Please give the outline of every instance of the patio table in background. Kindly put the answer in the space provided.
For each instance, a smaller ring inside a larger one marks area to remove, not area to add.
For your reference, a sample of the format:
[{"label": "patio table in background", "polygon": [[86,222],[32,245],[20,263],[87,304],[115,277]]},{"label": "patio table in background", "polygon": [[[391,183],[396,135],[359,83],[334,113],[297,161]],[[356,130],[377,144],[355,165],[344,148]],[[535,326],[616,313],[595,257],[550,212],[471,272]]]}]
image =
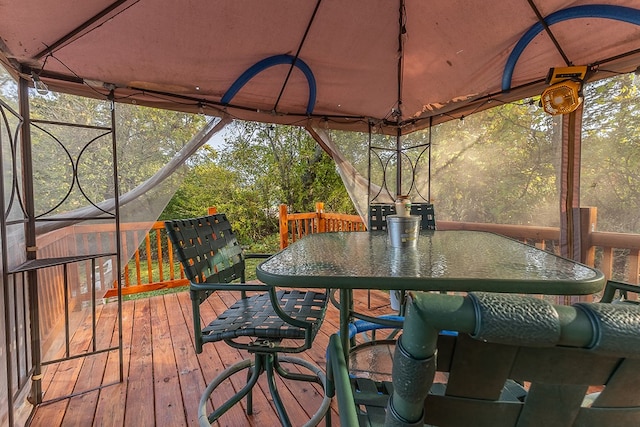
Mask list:
[{"label": "patio table in background", "polygon": [[343,307],[351,307],[351,289],[386,289],[432,291],[477,291],[556,295],[587,295],[602,291],[606,280],[601,271],[494,233],[462,230],[433,231],[422,230],[416,248],[393,248],[389,244],[386,232],[343,232],[311,234],[299,240],[257,266],[257,278],[271,286],[303,288],[327,288],[340,289],[341,306],[340,331],[345,351],[348,352],[348,332],[349,312]]}]

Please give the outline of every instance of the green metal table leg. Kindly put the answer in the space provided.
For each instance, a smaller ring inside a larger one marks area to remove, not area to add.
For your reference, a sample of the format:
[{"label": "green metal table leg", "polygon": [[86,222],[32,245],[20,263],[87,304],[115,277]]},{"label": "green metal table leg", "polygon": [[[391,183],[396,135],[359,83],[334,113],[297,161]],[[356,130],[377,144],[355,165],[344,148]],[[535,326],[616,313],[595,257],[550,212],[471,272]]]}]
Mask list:
[{"label": "green metal table leg", "polygon": [[348,366],[350,345],[349,334],[349,324],[351,319],[352,295],[351,290],[342,288],[340,290],[340,335],[343,347],[345,360],[347,361],[347,370]]}]

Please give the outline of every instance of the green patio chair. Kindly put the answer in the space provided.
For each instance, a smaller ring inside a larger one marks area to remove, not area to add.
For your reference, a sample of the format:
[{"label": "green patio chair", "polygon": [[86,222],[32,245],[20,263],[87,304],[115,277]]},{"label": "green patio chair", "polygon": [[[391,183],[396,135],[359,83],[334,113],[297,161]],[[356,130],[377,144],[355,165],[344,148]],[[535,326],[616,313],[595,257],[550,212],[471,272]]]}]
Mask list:
[{"label": "green patio chair", "polygon": [[[279,353],[299,353],[310,348],[324,318],[328,295],[322,292],[290,290],[278,290],[262,283],[245,283],[245,258],[268,258],[266,254],[244,254],[224,213],[204,217],[166,221],[165,226],[171,242],[189,280],[193,314],[195,349],[197,353],[203,352],[203,344],[221,341],[232,347],[248,351],[254,358],[241,361],[223,370],[207,387],[199,403],[199,422],[201,426],[208,426],[246,396],[248,414],[252,413],[251,392],[261,374],[265,373],[276,410],[283,426],[291,426],[290,421],[276,387],[275,375],[292,380],[315,382],[325,387],[325,376],[320,368],[301,358],[279,355]],[[243,370],[247,370],[247,384],[222,405],[207,415],[206,408],[209,398],[216,388],[231,376]],[[240,291],[240,298],[228,308],[209,319],[201,319],[201,313],[211,313],[211,310],[200,311],[200,305],[217,291]],[[330,399],[325,398],[315,414],[310,417],[309,425],[316,425],[329,409]],[[306,374],[290,372],[283,367],[283,363],[301,366]]]},{"label": "green patio chair", "polygon": [[627,304],[579,303],[569,306],[558,306],[534,297],[472,292],[466,296],[431,293],[410,293],[403,333],[396,347],[393,365],[393,383],[352,378],[348,375],[339,336],[331,336],[328,354],[328,393],[337,395],[341,426],[445,426],[454,427],[559,426],[607,427],[640,425],[640,394],[636,391],[640,376],[640,306]]}]

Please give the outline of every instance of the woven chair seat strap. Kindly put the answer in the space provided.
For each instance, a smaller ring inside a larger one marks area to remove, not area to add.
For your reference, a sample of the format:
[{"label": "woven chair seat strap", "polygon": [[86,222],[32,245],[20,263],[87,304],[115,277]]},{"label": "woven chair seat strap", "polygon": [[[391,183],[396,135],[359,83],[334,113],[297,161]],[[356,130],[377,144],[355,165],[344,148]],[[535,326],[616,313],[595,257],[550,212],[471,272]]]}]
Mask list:
[{"label": "woven chair seat strap", "polygon": [[[279,317],[273,308],[268,293],[264,293],[250,296],[239,300],[202,330],[208,341],[215,341],[235,338],[245,336],[278,340],[287,338],[296,339],[305,338],[305,329],[290,324]],[[324,314],[324,308],[326,304],[326,294],[320,292],[291,290],[277,292],[277,298],[284,312],[296,320],[303,320],[313,324],[312,333],[317,332]]]}]

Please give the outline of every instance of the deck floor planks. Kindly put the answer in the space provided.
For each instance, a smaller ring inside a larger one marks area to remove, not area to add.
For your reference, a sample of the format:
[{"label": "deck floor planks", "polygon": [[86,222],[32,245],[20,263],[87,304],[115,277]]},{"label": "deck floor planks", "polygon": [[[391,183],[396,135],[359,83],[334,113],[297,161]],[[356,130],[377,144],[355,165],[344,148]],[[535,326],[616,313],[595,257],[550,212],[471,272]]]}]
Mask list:
[{"label": "deck floor planks", "polygon": [[[86,358],[78,358],[53,364],[53,369],[51,369],[52,378],[46,389],[43,389],[43,401],[50,401],[62,396],[70,395],[74,393],[79,376]],[[73,336],[70,345],[70,354],[75,355],[83,352],[88,345],[90,329],[85,326],[79,329]]]},{"label": "deck floor planks", "polygon": [[187,292],[166,295],[164,299],[168,317],[169,327],[171,332],[172,346],[179,374],[179,382],[187,426],[197,426],[198,420],[197,402],[206,386],[200,367],[199,362],[194,350],[191,334],[187,325],[191,320],[190,315],[190,306],[187,306],[188,312],[183,312],[183,308],[180,304],[180,297],[186,295],[188,304],[190,302]]},{"label": "deck floor planks", "polygon": [[[58,423],[62,425],[87,425],[83,420],[91,423],[93,415],[97,393],[86,393],[64,400],[56,401],[59,397],[78,393],[82,393],[100,386],[104,369],[104,357],[101,353],[85,357],[48,365],[43,368],[44,375],[42,384],[44,405],[41,407],[45,410],[37,414],[44,422]],[[71,330],[69,348],[70,354],[78,354],[91,350],[92,334],[90,317],[82,312],[71,312],[70,317],[71,323],[80,325],[77,329]],[[65,351],[64,342],[57,352],[50,352],[48,361],[62,357]],[[78,406],[78,401],[82,401],[80,405],[83,413],[74,413],[69,417],[69,407],[73,408]],[[98,319],[102,313],[102,307],[97,307],[96,314]],[[105,325],[108,329],[110,325]]]},{"label": "deck floor planks", "polygon": [[65,400],[55,402],[46,404],[38,407],[34,415],[30,425],[33,426],[40,426],[44,427],[49,426],[63,426],[62,421],[69,403]]},{"label": "deck floor planks", "polygon": [[[105,373],[107,362],[109,356],[107,352],[92,355],[84,358],[79,376],[74,389],[74,393],[81,393],[87,390],[95,390],[91,392],[78,395],[71,398],[63,421],[63,425],[69,425],[84,426],[91,425],[99,397],[99,393],[96,389],[101,386]],[[111,307],[100,306],[100,310],[96,312],[97,323],[95,340],[96,342],[96,349],[104,349],[112,346],[110,331],[117,331],[117,322],[116,311]],[[88,350],[92,350],[91,346]]]},{"label": "deck floor planks", "polygon": [[[101,385],[108,357],[108,353],[102,353],[89,356],[84,359],[76,385],[74,393],[81,393],[71,398],[65,414],[63,424],[70,425],[84,426],[91,425],[99,395],[97,388]],[[87,390],[96,390],[86,393],[82,392]]]},{"label": "deck floor planks", "polygon": [[[41,385],[44,401],[48,401],[71,394],[75,386],[76,376],[69,375],[69,369],[80,369],[82,364],[82,359],[49,364],[42,366],[43,378]],[[69,347],[69,351],[71,355],[83,353],[87,350],[91,340],[90,331],[90,318],[85,311],[79,312],[70,312],[69,317],[70,323],[78,326],[75,328],[70,328]],[[57,330],[62,337],[55,340],[56,344],[50,350],[46,355],[43,355],[43,362],[59,359],[65,356],[65,332],[62,327]],[[101,308],[97,310],[99,316]]]},{"label": "deck floor planks", "polygon": [[[39,407],[30,425],[35,426],[91,425],[92,416],[94,426],[153,426],[157,425],[186,426],[197,425],[197,405],[204,388],[222,369],[248,356],[248,352],[235,350],[223,343],[206,344],[204,353],[196,355],[193,345],[193,327],[191,317],[191,303],[188,292],[178,293],[131,301],[123,303],[123,330],[125,382],[111,385],[67,399]],[[245,415],[245,399],[225,414],[217,425],[222,426],[263,426],[280,425],[273,408],[265,378],[261,378],[254,392],[254,415]],[[322,401],[321,391],[316,385],[278,380],[278,386],[293,424],[301,426]],[[69,382],[75,384],[75,390],[95,383],[91,373],[103,372],[102,385],[118,382],[118,351],[103,354],[106,360],[102,362],[84,360],[79,368],[66,371],[67,367],[58,367],[57,371],[72,373],[74,377]],[[311,361],[324,369],[326,365],[326,347],[330,335],[338,330],[339,318],[338,310],[330,304],[325,321],[310,350],[294,356]],[[203,314],[216,315],[225,309],[239,297],[238,293],[220,292],[203,305]],[[212,400],[217,401],[219,396],[231,396],[246,380],[246,370],[233,380],[218,388]],[[371,292],[371,312],[379,315],[388,309],[388,295],[382,292]],[[367,303],[366,291],[355,291],[355,308],[366,309]],[[116,304],[106,304],[101,322],[115,315]],[[56,378],[49,378],[49,395],[63,391],[65,387],[55,390]],[[332,404],[332,426],[339,426],[335,400]],[[117,329],[111,335],[112,345],[117,342]],[[172,421],[163,424],[162,414]]]},{"label": "deck floor planks", "polygon": [[125,426],[134,426],[155,425],[152,421],[154,417],[153,368],[150,304],[150,299],[135,300],[135,314],[131,348],[129,377],[127,391],[127,403],[133,399],[137,400],[136,410],[129,410],[128,405],[125,414]]},{"label": "deck floor planks", "polygon": [[93,422],[96,407],[99,396],[99,390],[94,390],[74,397],[70,399],[61,425],[66,426],[91,426]]},{"label": "deck floor planks", "polygon": [[[124,417],[126,409],[129,366],[134,323],[133,320],[135,312],[135,303],[132,301],[123,305],[123,329],[122,333],[123,345],[123,372],[125,381],[121,383],[117,382],[119,379],[119,356],[118,351],[113,351],[109,352],[104,375],[103,382],[106,386],[100,390],[100,394],[96,408],[95,416],[93,425],[103,427],[118,427],[124,425]],[[118,331],[115,329],[111,335],[111,345],[117,345],[118,339]],[[117,304],[110,304],[110,308],[115,312],[117,309]]]},{"label": "deck floor planks", "polygon": [[183,423],[185,419],[185,414],[180,387],[177,364],[174,353],[167,312],[164,298],[151,298],[151,319],[152,330],[154,395],[155,399],[155,414],[156,425],[171,427]]}]

